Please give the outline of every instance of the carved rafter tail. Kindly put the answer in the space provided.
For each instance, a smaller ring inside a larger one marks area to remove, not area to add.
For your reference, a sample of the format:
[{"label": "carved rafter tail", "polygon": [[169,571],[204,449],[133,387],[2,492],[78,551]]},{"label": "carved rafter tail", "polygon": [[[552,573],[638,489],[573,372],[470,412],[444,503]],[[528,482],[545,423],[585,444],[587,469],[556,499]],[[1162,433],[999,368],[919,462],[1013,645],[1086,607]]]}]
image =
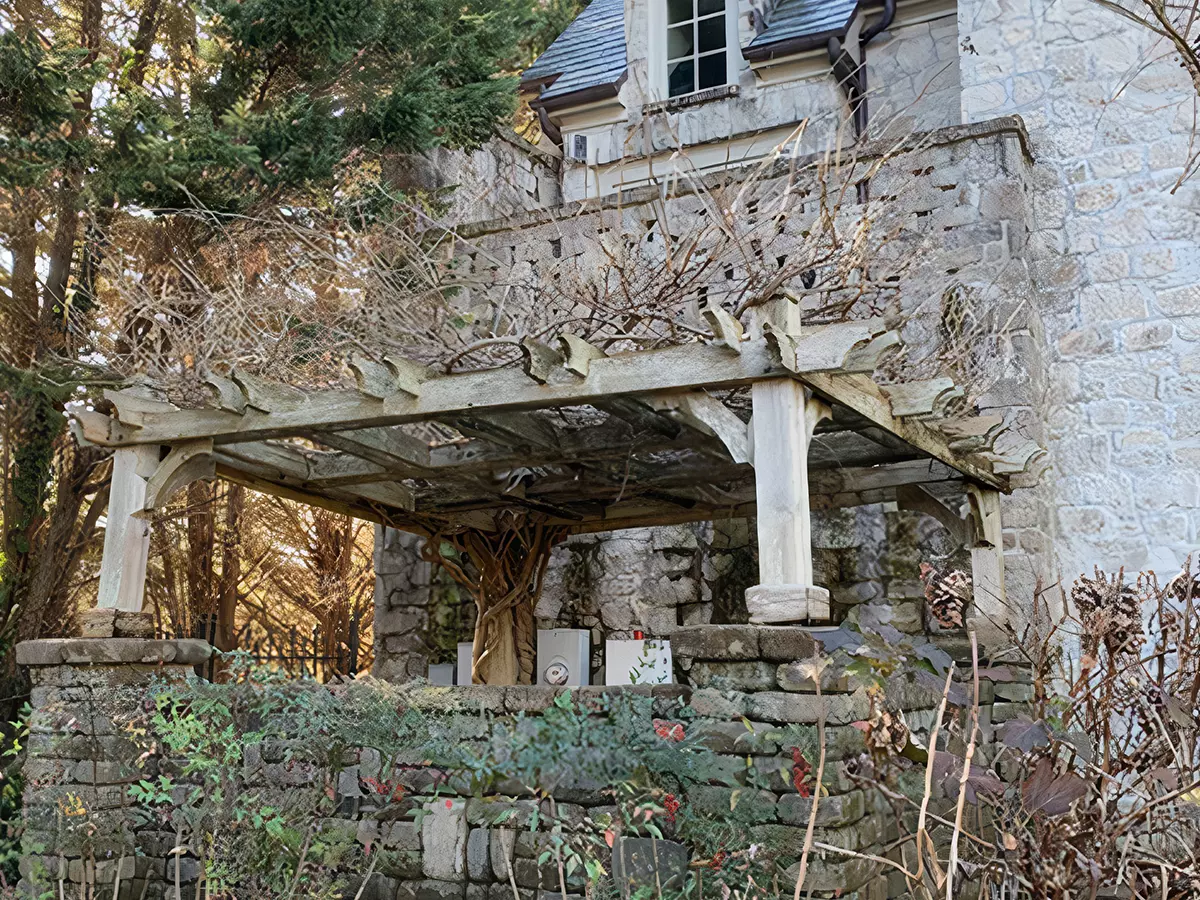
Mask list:
[{"label": "carved rafter tail", "polygon": [[[863,483],[820,486],[829,479],[818,466],[811,471],[815,503],[841,505],[904,498],[927,505],[926,499],[898,484],[937,482],[937,471],[991,489],[1008,490],[1008,476],[1030,470],[1043,451],[1017,434],[1014,423],[996,415],[946,414],[964,392],[948,378],[878,386],[870,377],[901,341],[882,319],[840,323],[787,333],[766,322],[764,338],[748,337],[736,319],[716,306],[703,311],[713,336],[710,341],[613,355],[573,334],[559,335],[554,346],[527,338],[522,344],[522,366],[447,375],[399,358],[349,360],[356,387],[306,392],[245,373],[209,377],[210,406],[179,410],[146,384],[108,394],[115,417],[83,409],[72,413],[77,437],[100,446],[164,445],[182,477],[236,476],[243,483],[306,502],[320,497],[342,512],[415,530],[424,522],[489,524],[504,505],[532,510],[579,531],[718,517],[754,508],[751,440],[744,416],[719,399],[723,392],[765,380],[796,378],[815,392],[811,423],[821,443],[844,437],[859,441],[855,459],[877,459],[871,465],[886,472],[919,454],[928,457],[896,483],[871,486],[872,478],[860,473]],[[469,438],[437,449],[404,430],[405,424],[448,422]],[[583,427],[551,409],[589,406],[609,415]],[[818,411],[831,408],[833,421],[818,428]],[[330,449],[285,442],[296,437]]]}]

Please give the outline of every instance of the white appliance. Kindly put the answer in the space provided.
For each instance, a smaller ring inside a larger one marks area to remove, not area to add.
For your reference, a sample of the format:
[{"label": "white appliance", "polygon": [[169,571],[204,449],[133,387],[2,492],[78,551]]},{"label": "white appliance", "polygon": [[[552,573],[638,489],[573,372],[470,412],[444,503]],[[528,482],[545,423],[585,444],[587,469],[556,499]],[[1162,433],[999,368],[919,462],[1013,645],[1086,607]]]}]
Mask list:
[{"label": "white appliance", "polygon": [[605,684],[610,685],[651,684],[673,684],[673,664],[669,640],[618,640],[606,639]]},{"label": "white appliance", "polygon": [[585,629],[546,629],[538,631],[536,684],[563,686],[590,685],[590,631]]},{"label": "white appliance", "polygon": [[457,685],[472,685],[473,641],[457,643]]}]

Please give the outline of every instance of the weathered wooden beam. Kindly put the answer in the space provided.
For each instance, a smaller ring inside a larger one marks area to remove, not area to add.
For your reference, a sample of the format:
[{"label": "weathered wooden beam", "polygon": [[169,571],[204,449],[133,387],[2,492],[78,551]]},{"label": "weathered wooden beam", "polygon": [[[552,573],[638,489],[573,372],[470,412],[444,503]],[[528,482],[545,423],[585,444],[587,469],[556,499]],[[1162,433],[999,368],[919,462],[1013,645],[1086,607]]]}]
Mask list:
[{"label": "weathered wooden beam", "polygon": [[194,441],[178,444],[171,447],[167,455],[156,467],[146,485],[143,512],[148,512],[164,506],[176,492],[195,481],[214,477],[213,442],[209,439],[201,439]]},{"label": "weathered wooden beam", "polygon": [[589,373],[590,365],[593,360],[607,358],[605,351],[593,345],[576,335],[569,333],[565,333],[557,337],[565,359],[564,366],[567,370],[580,377],[586,378]]},{"label": "weathered wooden beam", "polygon": [[142,611],[150,535],[150,522],[138,516],[145,508],[147,484],[159,465],[161,448],[152,444],[115,450],[98,591],[98,606],[133,612]]},{"label": "weathered wooden beam", "polygon": [[753,428],[759,570],[759,583],[746,591],[746,600],[752,623],[823,622],[829,618],[829,592],[815,585],[813,576],[808,459],[809,440],[819,412],[808,409],[814,402],[807,388],[791,378],[756,383],[753,388]]},{"label": "weathered wooden beam", "polygon": [[309,431],[300,435],[319,444],[351,454],[387,470],[397,477],[422,477],[428,475],[432,466],[431,451],[429,445],[396,426],[361,429],[350,431]]},{"label": "weathered wooden beam", "polygon": [[971,549],[975,626],[985,641],[1001,638],[999,623],[1004,622],[1009,612],[1006,598],[1001,499],[999,492],[968,484],[969,517],[972,523],[973,539]]},{"label": "weathered wooden beam", "polygon": [[549,382],[554,371],[564,363],[564,356],[548,345],[532,338],[525,338],[520,345],[523,369],[526,375],[540,384],[545,384]]},{"label": "weathered wooden beam", "polygon": [[895,498],[899,507],[928,515],[936,519],[950,534],[956,545],[966,547],[970,545],[971,527],[969,521],[960,516],[940,499],[933,495],[917,484],[900,485],[895,490]]},{"label": "weathered wooden beam", "polygon": [[336,487],[320,483],[321,462],[309,456],[301,449],[282,444],[260,442],[223,445],[215,455],[217,463],[225,468],[239,468],[259,478],[294,487],[313,493],[327,492],[331,495],[364,499],[399,510],[412,510],[414,506],[413,494],[407,487],[393,482],[348,484]]},{"label": "weathered wooden beam", "polygon": [[649,405],[696,430],[713,435],[719,439],[735,463],[750,463],[751,459],[748,427],[736,414],[717,399],[706,393],[697,391],[683,394],[648,399]]},{"label": "weathered wooden beam", "polygon": [[1004,491],[1008,490],[1007,480],[972,458],[956,453],[949,448],[946,437],[931,426],[917,420],[905,420],[893,415],[889,401],[877,385],[868,376],[809,372],[800,376],[802,380],[828,399],[851,409],[920,450],[987,486]]},{"label": "weathered wooden beam", "polygon": [[881,385],[880,389],[889,400],[893,416],[901,417],[934,415],[941,412],[949,401],[963,396],[963,390],[947,377],[941,377],[930,380]]},{"label": "weathered wooden beam", "polygon": [[[377,427],[416,421],[584,404],[611,397],[649,395],[695,389],[733,387],[787,374],[763,340],[743,342],[740,353],[732,353],[726,348],[695,343],[590,360],[586,379],[560,368],[551,373],[550,383],[538,384],[511,367],[427,378],[420,382],[410,379],[419,397],[401,389],[382,400],[351,390],[327,390],[304,395],[284,386],[270,386],[247,375],[238,378],[248,396],[246,413],[239,414],[222,408],[144,413],[139,427],[112,420],[106,427],[94,419],[80,419],[86,439],[99,445],[122,446],[143,443],[168,443],[209,436],[219,443],[296,435],[314,431]],[[887,330],[880,319],[829,325],[799,338],[796,343],[796,373],[815,374],[841,371],[848,353]]]}]

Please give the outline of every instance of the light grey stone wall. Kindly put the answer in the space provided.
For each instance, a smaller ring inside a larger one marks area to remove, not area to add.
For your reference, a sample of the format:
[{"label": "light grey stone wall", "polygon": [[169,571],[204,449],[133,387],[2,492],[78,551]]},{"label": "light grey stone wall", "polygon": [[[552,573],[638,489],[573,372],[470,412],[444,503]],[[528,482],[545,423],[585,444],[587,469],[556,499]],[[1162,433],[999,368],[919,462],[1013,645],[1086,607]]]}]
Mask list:
[{"label": "light grey stone wall", "polygon": [[[1052,547],[1065,580],[1098,565],[1170,572],[1196,547],[1200,519],[1200,288],[1200,185],[1193,180],[1177,185],[1187,154],[1195,96],[1173,56],[1137,27],[1088,0],[1038,0],[1015,6],[995,0],[959,0],[963,121],[978,122],[1003,114],[1020,113],[1029,132],[1034,160],[1029,229],[1030,284],[1009,288],[1011,297],[1019,290],[1039,310],[1047,376],[1043,420],[1055,467],[1047,473],[1056,525]],[[1006,510],[1009,521],[1041,513],[1021,505]]]},{"label": "light grey stone wall", "polygon": [[[803,121],[797,148],[801,153],[818,152],[854,140],[846,126],[848,106],[845,94],[835,81],[825,48],[764,69],[762,77],[736,52],[730,54],[729,84],[736,86],[738,94],[665,111],[652,106],[663,99],[664,62],[657,57],[648,0],[626,0],[628,76],[619,93],[620,105],[607,115],[565,115],[564,134],[584,134],[598,151],[590,166],[565,161],[562,182],[565,201],[595,197],[602,170],[618,165],[630,167],[624,178],[637,182],[638,160],[659,154],[658,172],[673,165],[666,157],[679,148],[694,148],[687,158],[698,167],[732,165],[761,158]],[[952,3],[900,8],[893,26],[868,44],[866,58],[871,105],[877,126],[891,125],[891,131],[938,128],[960,123],[957,27]],[[750,22],[751,3],[743,0],[726,6],[738,16],[738,40],[743,48],[757,36]],[[750,150],[731,141],[775,129],[781,133]]]},{"label": "light grey stone wall", "polygon": [[478,150],[467,152],[435,148],[427,152],[403,157],[391,175],[401,187],[434,195],[447,205],[438,220],[448,225],[505,217],[530,210],[556,207],[562,200],[560,181],[561,159],[525,140],[509,130],[503,130],[492,140]]},{"label": "light grey stone wall", "polygon": [[[756,533],[753,520],[732,519],[577,536],[555,548],[536,613],[539,628],[583,628],[591,630],[593,683],[603,683],[605,640],[631,638],[636,630],[650,637],[670,637],[682,627],[747,623],[744,590],[757,583]],[[920,562],[969,569],[969,561],[953,548],[944,529],[931,517],[896,509],[894,503],[812,512],[815,582],[829,589],[838,622],[863,602],[887,602],[894,608],[894,625],[905,633],[916,634],[926,630],[924,595],[919,576]],[[398,683],[425,676],[429,662],[452,662],[455,642],[473,637],[474,609],[451,586],[440,582],[420,555],[420,539],[391,529],[376,529],[377,600],[374,675]]]}]

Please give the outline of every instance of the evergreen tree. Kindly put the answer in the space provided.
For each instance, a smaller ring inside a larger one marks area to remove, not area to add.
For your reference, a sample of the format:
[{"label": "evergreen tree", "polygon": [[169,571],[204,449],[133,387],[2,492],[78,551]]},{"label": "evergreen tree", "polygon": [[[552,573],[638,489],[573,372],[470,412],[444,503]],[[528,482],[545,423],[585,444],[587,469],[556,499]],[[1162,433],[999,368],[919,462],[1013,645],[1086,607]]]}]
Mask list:
[{"label": "evergreen tree", "polygon": [[[103,502],[103,479],[93,477],[100,454],[71,450],[62,410],[92,346],[103,259],[120,227],[149,221],[160,260],[192,259],[221,235],[194,211],[230,216],[281,208],[318,210],[331,221],[362,223],[397,200],[387,173],[397,171],[396,157],[439,145],[464,149],[482,144],[515,105],[515,78],[508,73],[527,53],[543,8],[524,0],[11,0],[0,0],[0,430],[0,466],[4,468],[0,529],[0,641],[44,632],[65,597],[66,583],[96,516],[86,514],[85,494]],[[11,627],[17,603],[22,605],[19,627]],[[101,322],[101,327],[124,329],[131,323]]]}]

